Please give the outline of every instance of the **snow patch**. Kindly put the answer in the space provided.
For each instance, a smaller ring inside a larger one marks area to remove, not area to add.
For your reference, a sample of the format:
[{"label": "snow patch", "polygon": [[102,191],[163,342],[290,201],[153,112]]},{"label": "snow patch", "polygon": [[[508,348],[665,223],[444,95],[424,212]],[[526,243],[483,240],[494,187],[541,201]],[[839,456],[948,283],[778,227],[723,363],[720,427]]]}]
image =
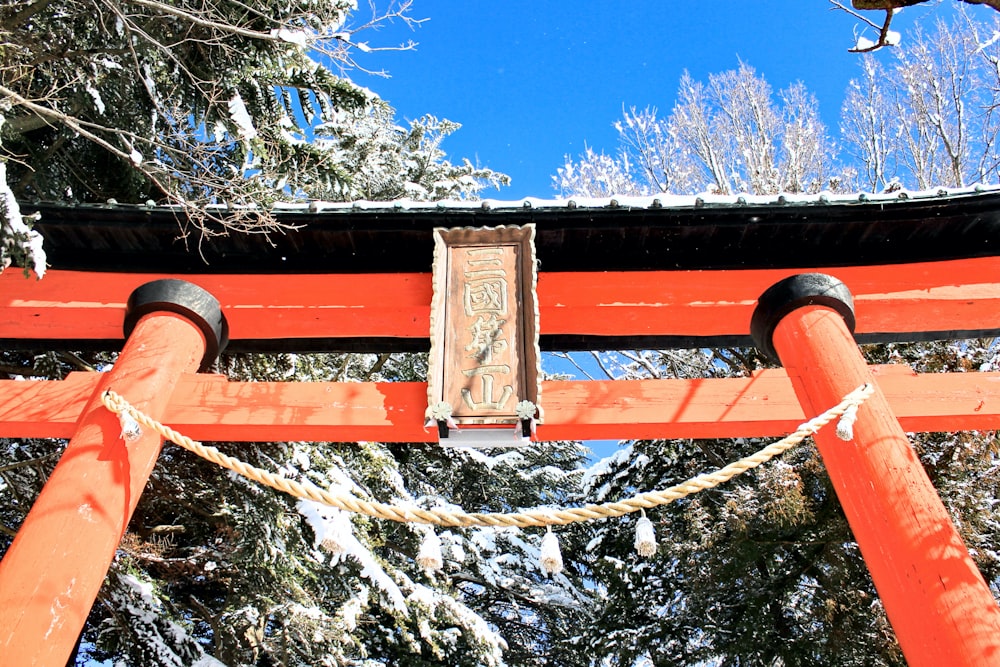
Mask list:
[{"label": "snow patch", "polygon": [[285,27],[271,30],[270,35],[280,40],[303,47],[307,46],[311,34],[304,30],[294,30]]},{"label": "snow patch", "polygon": [[[0,160],[0,273],[12,264],[12,254],[22,254],[27,262],[31,263],[35,273],[39,279],[43,278],[46,270],[46,255],[42,246],[42,236],[36,231],[32,230],[24,220],[15,196],[8,184],[6,173],[6,163]],[[0,114],[0,129],[4,119]]]},{"label": "snow patch", "polygon": [[980,43],[976,51],[977,53],[982,51],[990,47],[1000,39],[1000,31],[994,30],[990,38],[984,42]]},{"label": "snow patch", "polygon": [[859,51],[871,49],[876,46],[876,43],[869,39],[863,36],[858,36],[855,44],[854,49]]},{"label": "snow patch", "polygon": [[228,110],[232,121],[237,127],[240,138],[246,140],[251,140],[257,137],[257,133],[253,121],[245,104],[239,93],[235,93],[233,97],[228,103]]},{"label": "snow patch", "polygon": [[94,86],[92,82],[88,80],[85,85],[85,89],[92,99],[94,103],[99,115],[103,115],[106,109],[105,104],[98,90]]},{"label": "snow patch", "polygon": [[[337,532],[337,540],[343,550],[343,554],[335,554],[330,561],[334,563],[345,557],[351,556],[362,565],[361,576],[367,579],[383,592],[394,609],[401,614],[406,614],[405,597],[399,587],[384,570],[371,552],[357,538],[351,530]],[[313,530],[315,536],[314,545],[319,546],[328,535],[328,531],[337,528],[335,521],[350,521],[346,512],[307,500],[300,500],[296,505],[297,509]]]}]

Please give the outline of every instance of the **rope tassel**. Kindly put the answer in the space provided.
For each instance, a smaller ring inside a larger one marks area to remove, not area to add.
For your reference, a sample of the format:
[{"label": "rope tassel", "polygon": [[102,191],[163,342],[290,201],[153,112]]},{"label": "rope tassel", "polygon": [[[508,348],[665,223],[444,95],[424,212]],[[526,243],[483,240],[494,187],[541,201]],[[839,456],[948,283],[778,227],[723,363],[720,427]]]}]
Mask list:
[{"label": "rope tassel", "polygon": [[541,544],[540,555],[540,564],[542,569],[547,575],[558,574],[563,570],[563,562],[557,536],[551,530],[549,526],[546,533],[543,537]]},{"label": "rope tassel", "polygon": [[854,437],[853,426],[857,418],[858,404],[851,404],[845,409],[838,422],[836,429],[836,434],[839,439],[846,442],[852,441]]},{"label": "rope tassel", "polygon": [[121,427],[121,432],[120,437],[127,443],[132,443],[139,439],[142,435],[142,428],[136,419],[127,411],[121,411],[118,416]]},{"label": "rope tassel", "polygon": [[638,554],[644,558],[648,558],[654,556],[657,550],[657,544],[655,536],[655,531],[651,520],[647,518],[644,510],[642,510],[642,514],[636,525],[636,529],[634,546]]},{"label": "rope tassel", "polygon": [[424,532],[423,540],[416,560],[426,571],[436,571],[442,569],[443,565],[443,559],[440,540],[436,533],[431,528]]},{"label": "rope tassel", "polygon": [[353,529],[349,518],[347,514],[338,510],[335,516],[324,521],[324,532],[321,541],[320,546],[335,557],[346,553],[348,549],[348,545],[353,533]]}]

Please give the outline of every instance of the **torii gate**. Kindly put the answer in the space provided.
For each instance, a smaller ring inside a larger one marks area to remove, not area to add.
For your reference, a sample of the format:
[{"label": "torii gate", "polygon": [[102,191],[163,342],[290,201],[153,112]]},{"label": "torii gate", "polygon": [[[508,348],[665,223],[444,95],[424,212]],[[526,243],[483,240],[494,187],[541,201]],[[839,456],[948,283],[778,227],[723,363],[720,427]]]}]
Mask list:
[{"label": "torii gate", "polygon": [[866,365],[855,342],[996,336],[1000,331],[1000,192],[970,190],[852,198],[699,198],[558,202],[313,205],[283,212],[280,219],[303,228],[270,238],[220,237],[201,249],[207,264],[177,241],[175,211],[141,207],[39,207],[52,268],[40,282],[9,271],[0,276],[0,339],[10,348],[123,348],[113,369],[106,373],[73,373],[61,381],[0,381],[0,437],[69,437],[69,444],[0,564],[0,665],[65,665],[162,446],[159,436],[149,433],[126,445],[115,417],[101,406],[99,396],[109,386],[151,416],[199,440],[256,441],[290,440],[424,442],[435,437],[424,430],[426,383],[244,383],[197,371],[209,367],[228,337],[237,350],[426,350],[432,294],[432,229],[536,224],[538,250],[537,303],[542,348],[690,347],[754,343],[784,365],[743,379],[541,382],[545,416],[535,439],[709,438],[784,435],[864,382],[874,382],[876,393],[859,411],[853,442],[844,444],[822,429],[815,439],[904,653],[910,665],[990,665],[1000,663],[1000,611],[906,439],[904,432],[1000,429],[1000,372],[915,374],[908,367]]}]

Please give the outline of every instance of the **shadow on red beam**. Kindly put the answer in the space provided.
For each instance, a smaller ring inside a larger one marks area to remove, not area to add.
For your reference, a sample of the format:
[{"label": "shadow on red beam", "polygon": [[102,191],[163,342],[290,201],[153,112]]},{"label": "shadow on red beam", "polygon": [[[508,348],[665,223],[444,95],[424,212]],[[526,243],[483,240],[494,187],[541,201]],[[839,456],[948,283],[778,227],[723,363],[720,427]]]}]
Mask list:
[{"label": "shadow on red beam", "polygon": [[[546,421],[538,428],[538,440],[595,439],[777,437],[793,431],[805,418],[784,370],[774,368],[747,378],[687,380],[563,381],[543,383],[542,400]],[[187,436],[202,441],[348,441],[427,442],[437,438],[422,426],[427,397],[425,383],[257,383],[229,382],[222,376],[189,374],[179,383],[163,421]],[[963,373],[915,374],[906,366],[877,366],[872,368],[897,417],[906,431],[1000,430],[1000,373]],[[70,437],[78,415],[97,382],[97,373],[72,373],[64,381],[0,381],[0,437]]]}]

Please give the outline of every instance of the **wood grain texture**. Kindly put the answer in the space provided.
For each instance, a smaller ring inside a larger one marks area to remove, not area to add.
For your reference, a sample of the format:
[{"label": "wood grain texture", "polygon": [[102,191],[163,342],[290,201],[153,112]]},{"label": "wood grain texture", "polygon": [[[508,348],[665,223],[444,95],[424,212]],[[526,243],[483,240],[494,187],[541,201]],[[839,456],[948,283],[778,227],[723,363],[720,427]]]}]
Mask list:
[{"label": "wood grain texture", "polygon": [[[766,370],[747,378],[688,380],[586,381],[550,381],[542,383],[546,422],[538,427],[538,440],[580,439],[585,440],[652,438],[779,437],[791,432],[806,419],[785,370]],[[163,414],[163,421],[195,439],[211,441],[281,441],[286,440],[420,442],[437,441],[435,433],[422,428],[427,397],[425,383],[258,383],[230,382],[220,375],[184,374]],[[871,371],[906,431],[1000,430],[1000,372],[915,374],[906,366],[873,366]],[[63,381],[0,381],[0,437],[70,437],[79,414],[101,376],[96,373],[72,373]]]}]

